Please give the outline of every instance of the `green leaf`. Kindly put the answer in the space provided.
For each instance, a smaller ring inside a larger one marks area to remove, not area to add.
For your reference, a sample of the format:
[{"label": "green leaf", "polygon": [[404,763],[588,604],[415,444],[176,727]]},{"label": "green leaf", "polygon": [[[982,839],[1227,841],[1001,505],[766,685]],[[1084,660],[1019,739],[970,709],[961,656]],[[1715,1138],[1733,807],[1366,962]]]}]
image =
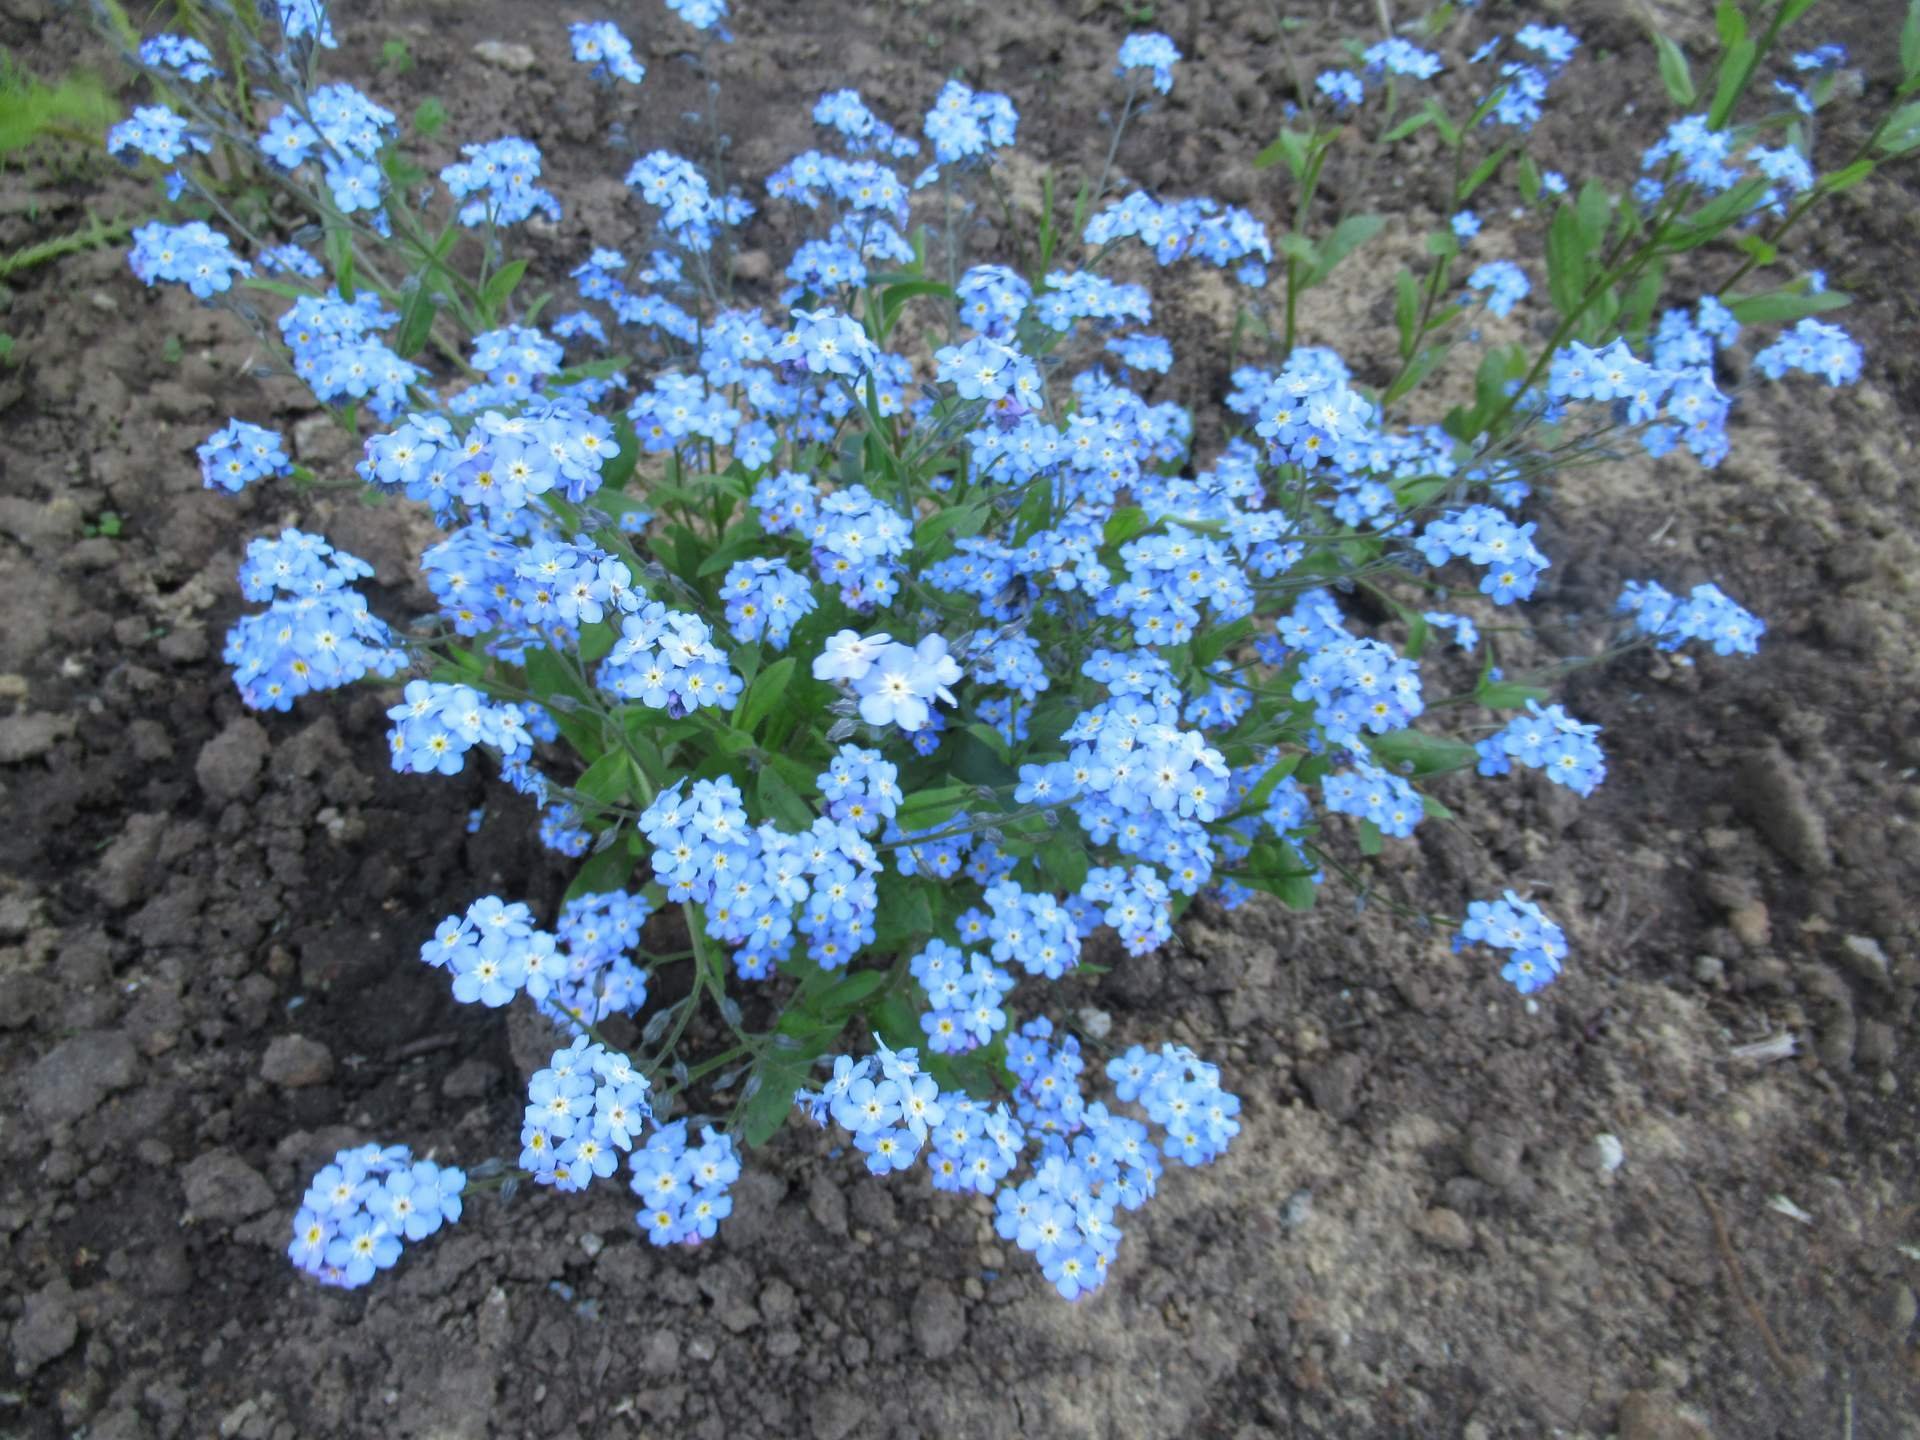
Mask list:
[{"label": "green leaf", "polygon": [[1385,217],[1377,214],[1362,214],[1347,216],[1337,224],[1333,231],[1318,248],[1319,255],[1304,283],[1309,287],[1323,282],[1342,260],[1376,236],[1386,224]]},{"label": "green leaf", "polygon": [[1070,892],[1077,892],[1085,883],[1090,868],[1085,847],[1077,832],[1062,831],[1040,846],[1037,855],[1040,864],[1055,885]]},{"label": "green leaf", "polygon": [[1423,110],[1408,117],[1381,136],[1381,143],[1390,144],[1404,138],[1433,123],[1434,115],[1429,111]]},{"label": "green leaf", "polygon": [[1416,344],[1416,333],[1420,311],[1420,295],[1419,288],[1410,270],[1402,268],[1396,279],[1395,321],[1399,337],[1399,354],[1403,360],[1411,356]]},{"label": "green leaf", "polygon": [[[872,996],[886,985],[890,975],[885,969],[868,969],[839,975],[814,993],[808,994],[804,986],[802,993],[805,1003],[822,1018],[842,1024]],[[821,972],[824,976],[832,977],[835,972]]]},{"label": "green leaf", "polygon": [[1747,39],[1748,32],[1747,22],[1739,6],[1731,0],[1722,0],[1715,10],[1715,25],[1722,47],[1732,48]]},{"label": "green leaf", "polygon": [[1590,179],[1582,188],[1577,198],[1575,211],[1582,239],[1588,253],[1597,250],[1605,236],[1612,213],[1612,200],[1605,186],[1596,179]]},{"label": "green leaf", "polygon": [[625,890],[635,867],[634,856],[625,840],[617,840],[605,848],[593,854],[582,864],[568,887],[565,898],[571,900],[585,894]]},{"label": "green leaf", "polygon": [[1416,389],[1450,352],[1450,346],[1445,344],[1424,346],[1395,382],[1390,387],[1382,398],[1383,403],[1389,405]]},{"label": "green leaf", "polygon": [[906,1046],[924,1048],[926,1039],[919,1022],[920,1007],[902,991],[897,990],[887,994],[881,1002],[868,1010],[869,1021],[890,1046],[897,1049]]},{"label": "green leaf", "polygon": [[968,722],[961,728],[981,742],[1004,764],[1011,764],[1011,753],[1008,743],[998,730],[983,722]]},{"label": "green leaf", "polygon": [[1284,757],[1269,768],[1256,783],[1240,806],[1241,813],[1258,813],[1264,810],[1273,792],[1284,779],[1294,773],[1302,758],[1299,752],[1295,752]]},{"label": "green leaf", "polygon": [[796,831],[809,829],[817,816],[802,797],[775,767],[770,765],[761,767],[756,782],[756,792],[760,808],[768,818]]},{"label": "green leaf", "polygon": [[1357,842],[1360,853],[1369,857],[1378,856],[1383,850],[1383,841],[1381,832],[1376,824],[1368,820],[1362,820],[1357,829]]},{"label": "green leaf", "polygon": [[1911,79],[1920,76],[1920,0],[1909,0],[1909,7],[1901,30],[1898,51],[1903,79]]},{"label": "green leaf", "polygon": [[1586,246],[1583,240],[1579,221],[1573,206],[1563,202],[1556,209],[1549,227],[1547,248],[1549,295],[1556,309],[1564,316],[1571,316],[1581,304],[1587,282]]},{"label": "green leaf", "polygon": [[1670,37],[1656,31],[1652,35],[1657,51],[1660,75],[1671,100],[1676,106],[1691,107],[1695,102],[1697,95],[1689,64],[1683,51]]},{"label": "green leaf", "polygon": [[516,259],[503,266],[488,279],[481,292],[482,305],[488,314],[497,315],[524,275],[528,267],[527,259]]},{"label": "green leaf", "polygon": [[1821,183],[1821,190],[1827,194],[1834,194],[1854,187],[1870,176],[1876,168],[1875,162],[1869,159],[1861,159],[1826,176]]},{"label": "green leaf", "polygon": [[395,343],[395,351],[403,358],[410,358],[424,349],[438,313],[437,308],[423,274],[409,296],[405,305]]},{"label": "green leaf", "polygon": [[1887,155],[1904,154],[1920,145],[1920,100],[1902,106],[1892,114],[1875,147],[1881,153]]},{"label": "green leaf", "polygon": [[1432,736],[1419,731],[1405,730],[1367,738],[1366,744],[1376,757],[1396,773],[1420,776],[1462,769],[1477,763],[1477,753],[1472,745],[1446,737]]},{"label": "green leaf", "polygon": [[322,245],[341,297],[349,302],[355,298],[354,267],[351,235],[343,223],[327,227]]},{"label": "green leaf", "polygon": [[1664,264],[1656,260],[1651,262],[1630,288],[1622,303],[1621,312],[1622,328],[1630,338],[1638,340],[1645,336],[1651,323],[1651,317],[1661,295],[1664,279]]},{"label": "green leaf", "polygon": [[[1725,127],[1750,78],[1757,53],[1756,43],[1744,35],[1744,19],[1741,23],[1742,39],[1729,43],[1718,70],[1714,99],[1708,113],[1708,128],[1716,131]],[[1723,5],[1720,10],[1725,13],[1734,7]]]},{"label": "green leaf", "polygon": [[1473,697],[1476,703],[1490,709],[1523,709],[1529,701],[1543,702],[1550,698],[1551,691],[1546,688],[1513,681],[1483,679],[1476,687]]},{"label": "green leaf", "polygon": [[442,104],[436,97],[427,97],[416,108],[412,117],[412,127],[419,134],[428,138],[435,136],[446,124],[449,115]]},{"label": "green leaf", "polygon": [[1757,295],[1725,298],[1728,309],[1741,324],[1791,323],[1808,316],[1844,307],[1850,303],[1851,295],[1836,291],[1812,292],[1784,288]]},{"label": "green leaf", "polygon": [[793,1107],[793,1093],[808,1081],[815,1061],[824,1054],[838,1036],[839,1026],[813,1025],[800,1035],[777,1032],[753,1069],[754,1090],[741,1107],[734,1130],[749,1149],[766,1144],[781,1127]]},{"label": "green leaf", "polygon": [[879,305],[882,337],[890,334],[903,307],[914,298],[924,296],[952,297],[954,291],[943,283],[928,279],[907,279],[881,289]]},{"label": "green leaf", "polygon": [[1538,166],[1530,154],[1523,153],[1517,166],[1517,181],[1523,200],[1530,205],[1537,201],[1542,189],[1542,177]]},{"label": "green leaf", "polygon": [[1293,177],[1298,181],[1304,175],[1308,161],[1307,137],[1299,132],[1284,129],[1276,139],[1257,153],[1253,162],[1255,169],[1267,169],[1284,159]]},{"label": "green leaf", "polygon": [[1465,127],[1469,132],[1475,129],[1504,102],[1511,89],[1509,85],[1503,84],[1496,87],[1476,106]]},{"label": "green leaf", "polygon": [[916,950],[931,936],[934,927],[929,898],[924,883],[908,880],[890,897],[885,891],[893,887],[883,887],[872,947],[880,951],[891,951],[910,944]]},{"label": "green leaf", "polygon": [[1437,100],[1429,98],[1426,108],[1431,115],[1433,123],[1448,147],[1458,147],[1461,137],[1459,128],[1453,124],[1443,108]]},{"label": "green leaf", "polygon": [[942,824],[967,805],[975,796],[974,786],[966,785],[950,785],[910,793],[899,804],[895,818],[902,831],[924,831]]},{"label": "green leaf", "polygon": [[611,804],[624,800],[632,786],[632,764],[623,749],[611,749],[601,756],[582,774],[575,788],[592,799]]},{"label": "green leaf", "polygon": [[1464,205],[1480,187],[1490,179],[1507,157],[1510,147],[1502,145],[1486,156],[1462,184],[1457,196],[1457,203]]},{"label": "green leaf", "polygon": [[1143,533],[1151,526],[1152,522],[1143,509],[1137,506],[1126,506],[1115,509],[1103,528],[1103,548],[1116,548]]},{"label": "green leaf", "polygon": [[1191,643],[1191,650],[1195,663],[1203,668],[1222,656],[1227,650],[1251,633],[1253,626],[1252,617],[1246,617],[1224,626],[1207,626],[1196,632]]},{"label": "green leaf", "polygon": [[794,657],[786,656],[770,665],[760,672],[735,710],[733,724],[735,729],[749,735],[756,733],[761,720],[771,713],[784,694],[793,676],[797,663]]}]

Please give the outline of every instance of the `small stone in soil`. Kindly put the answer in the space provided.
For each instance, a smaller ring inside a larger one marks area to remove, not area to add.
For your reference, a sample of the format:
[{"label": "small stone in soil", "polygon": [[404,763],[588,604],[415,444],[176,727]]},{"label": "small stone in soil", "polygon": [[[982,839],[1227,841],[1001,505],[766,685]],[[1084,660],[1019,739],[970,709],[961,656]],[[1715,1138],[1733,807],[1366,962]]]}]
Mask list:
[{"label": "small stone in soil", "polygon": [[330,1050],[321,1043],[300,1035],[283,1035],[275,1038],[267,1047],[261,1067],[261,1076],[270,1083],[291,1089],[308,1087],[325,1083],[334,1073],[334,1060]]},{"label": "small stone in soil", "polygon": [[1455,1251],[1465,1251],[1471,1248],[1473,1241],[1472,1231],[1465,1219],[1453,1210],[1443,1207],[1435,1207],[1425,1212],[1416,1224],[1416,1232],[1429,1243],[1440,1249]]},{"label": "small stone in soil", "polygon": [[76,1342],[78,1332],[73,1293],[67,1281],[63,1277],[52,1282],[26,1299],[20,1318],[14,1325],[11,1336],[16,1372],[24,1376],[63,1354]]},{"label": "small stone in soil", "polygon": [[274,1204],[276,1197],[265,1178],[232,1151],[216,1150],[199,1155],[183,1167],[182,1178],[190,1219],[204,1221],[241,1221],[265,1211]]},{"label": "small stone in soil", "polygon": [[114,1030],[76,1034],[47,1053],[28,1070],[25,1079],[25,1103],[36,1119],[45,1126],[70,1124],[90,1114],[110,1094],[131,1084],[137,1072],[137,1054],[131,1038]]},{"label": "small stone in soil", "polygon": [[959,1350],[967,1328],[964,1307],[950,1289],[937,1280],[929,1280],[920,1287],[913,1302],[910,1319],[915,1342],[928,1360],[944,1359]]},{"label": "small stone in soil", "polygon": [[255,792],[271,748],[269,737],[263,726],[249,717],[241,717],[231,723],[203,747],[196,762],[195,773],[202,790],[214,803],[223,804],[248,798]]},{"label": "small stone in soil", "polygon": [[479,1098],[491,1090],[499,1078],[498,1067],[479,1059],[470,1057],[461,1061],[450,1070],[441,1083],[441,1094],[450,1099],[462,1100]]},{"label": "small stone in soil", "polygon": [[1359,1088],[1365,1072],[1365,1063],[1359,1055],[1350,1052],[1335,1056],[1323,1063],[1309,1067],[1302,1072],[1302,1077],[1314,1106],[1336,1121],[1342,1121],[1350,1117],[1358,1107]]}]

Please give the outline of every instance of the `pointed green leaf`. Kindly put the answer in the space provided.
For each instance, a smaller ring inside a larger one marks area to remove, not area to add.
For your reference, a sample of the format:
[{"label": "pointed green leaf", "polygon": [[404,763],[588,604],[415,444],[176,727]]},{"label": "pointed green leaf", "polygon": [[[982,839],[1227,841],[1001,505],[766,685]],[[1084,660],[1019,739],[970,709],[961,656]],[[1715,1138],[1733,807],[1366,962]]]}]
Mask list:
[{"label": "pointed green leaf", "polygon": [[793,656],[787,656],[769,665],[756,676],[743,699],[737,705],[733,719],[733,728],[748,735],[755,734],[762,719],[772,712],[791,683],[797,662]]},{"label": "pointed green leaf", "polygon": [[1697,94],[1689,64],[1683,51],[1671,38],[1659,32],[1653,32],[1653,39],[1656,46],[1661,77],[1670,98],[1677,106],[1690,107],[1696,102]]}]

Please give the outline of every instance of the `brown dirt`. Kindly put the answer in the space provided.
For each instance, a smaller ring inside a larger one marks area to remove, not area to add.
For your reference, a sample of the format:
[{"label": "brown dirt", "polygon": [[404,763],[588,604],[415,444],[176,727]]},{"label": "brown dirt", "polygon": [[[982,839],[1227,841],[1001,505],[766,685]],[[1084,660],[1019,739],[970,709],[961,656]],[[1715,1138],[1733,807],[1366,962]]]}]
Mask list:
[{"label": "brown dirt", "polygon": [[[337,1145],[374,1136],[477,1162],[514,1133],[516,1070],[504,1021],[457,1007],[413,958],[431,924],[489,888],[551,903],[564,879],[496,787],[389,775],[378,694],[313,699],[288,716],[247,717],[218,659],[244,540],[289,522],[320,530],[400,584],[410,560],[387,515],[349,501],[203,494],[190,451],[229,412],[298,431],[314,464],[346,454],[295,391],[250,378],[252,341],[184,296],[143,293],[111,251],[17,276],[0,316],[27,362],[1,375],[0,792],[11,823],[0,831],[0,1316],[16,1371],[0,1388],[0,1434],[26,1436],[1008,1436],[1915,1436],[1916,983],[1915,415],[1913,190],[1876,177],[1808,231],[1810,253],[1860,302],[1845,318],[1868,349],[1857,390],[1761,387],[1737,412],[1733,458],[1717,472],[1636,464],[1579,473],[1534,504],[1554,566],[1525,655],[1562,654],[1627,575],[1719,580],[1773,626],[1756,662],[1627,662],[1576,678],[1569,706],[1606,727],[1612,775],[1589,802],[1522,780],[1455,783],[1443,797],[1459,814],[1380,877],[1385,894],[1444,909],[1519,876],[1567,923],[1575,963],[1534,1005],[1379,907],[1197,909],[1169,951],[1063,987],[1054,1011],[1108,1010],[1117,1040],[1183,1038],[1220,1063],[1246,1102],[1246,1129],[1225,1163],[1169,1177],[1102,1296],[1067,1308],[965,1203],[863,1177],[827,1137],[792,1128],[755,1159],[718,1244],[662,1255],[637,1236],[621,1189],[484,1204],[372,1290],[345,1297],[300,1284],[279,1254],[303,1177]],[[1117,8],[834,4],[744,7],[721,67],[734,170],[760,175],[805,143],[804,106],[851,77],[883,113],[910,120],[951,70],[1016,97],[1028,151],[1063,166],[1097,163]],[[336,75],[366,81],[382,40],[404,34],[418,68],[366,83],[398,108],[435,92],[454,115],[447,140],[518,131],[543,145],[569,216],[538,250],[555,274],[588,242],[631,243],[641,221],[616,184],[628,157],[598,142],[616,103],[581,90],[560,27],[522,5],[342,4]],[[1277,32],[1261,7],[1215,1],[1159,11],[1189,57],[1175,91],[1121,147],[1128,178],[1169,194],[1205,189],[1273,216],[1289,197],[1247,161],[1279,124]],[[1588,44],[1540,144],[1570,176],[1646,142],[1651,60],[1635,24],[1596,0],[1561,8]],[[5,182],[0,247],[147,201],[105,168],[37,165]],[[1169,276],[1156,292],[1187,369],[1172,393],[1203,407],[1222,389],[1227,315],[1206,286]],[[635,143],[684,144],[698,86],[663,39],[641,99],[620,116]],[[1360,367],[1384,340],[1375,267],[1355,263],[1308,317]],[[42,0],[0,0],[0,38],[45,70],[86,48],[79,29]],[[1829,7],[1881,99],[1893,4]],[[1419,166],[1330,194],[1328,207],[1435,211]],[[267,1047],[294,1035],[326,1047],[315,1083],[291,1089],[262,1077]],[[531,44],[537,68],[509,78],[469,53],[489,37]],[[1800,1053],[1774,1064],[1741,1062],[1733,1047],[1790,1031]],[[653,6],[619,17],[644,50],[676,22]],[[1600,1133],[1625,1147],[1616,1173],[1596,1163]],[[84,532],[107,509],[126,519],[118,539]],[[466,811],[484,802],[497,819],[469,838]]]}]

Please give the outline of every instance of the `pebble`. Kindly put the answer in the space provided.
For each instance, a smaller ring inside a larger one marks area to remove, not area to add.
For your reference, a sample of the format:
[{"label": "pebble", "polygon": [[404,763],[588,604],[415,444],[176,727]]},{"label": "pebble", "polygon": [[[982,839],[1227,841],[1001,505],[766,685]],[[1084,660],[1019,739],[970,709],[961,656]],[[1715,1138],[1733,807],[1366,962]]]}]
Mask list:
[{"label": "pebble", "polygon": [[1288,1198],[1281,1211],[1280,1222],[1283,1228],[1290,1232],[1297,1230],[1306,1224],[1313,1214],[1313,1194],[1310,1189],[1302,1188],[1294,1191]]},{"label": "pebble", "polygon": [[1896,1340],[1903,1341],[1920,1315],[1920,1303],[1911,1287],[1896,1280],[1880,1296],[1877,1308],[1879,1318]]},{"label": "pebble", "polygon": [[1476,1124],[1469,1130],[1464,1159],[1469,1172],[1495,1189],[1510,1189],[1521,1176],[1522,1142],[1516,1137],[1485,1124]]},{"label": "pebble", "polygon": [[957,1296],[939,1280],[928,1280],[921,1285],[914,1298],[910,1315],[910,1324],[915,1341],[924,1357],[930,1360],[940,1360],[954,1354],[961,1346],[966,1330],[965,1310]]},{"label": "pebble", "polygon": [[1454,1210],[1443,1207],[1435,1207],[1426,1211],[1415,1224],[1416,1231],[1424,1240],[1440,1249],[1465,1252],[1473,1246],[1473,1234],[1468,1222]]},{"label": "pebble", "polygon": [[1365,1063],[1358,1054],[1344,1053],[1335,1056],[1323,1063],[1307,1067],[1302,1072],[1302,1077],[1314,1106],[1337,1122],[1347,1119],[1358,1109],[1360,1086],[1365,1074]]},{"label": "pebble", "polygon": [[222,732],[204,745],[196,761],[195,774],[202,790],[209,799],[220,805],[249,798],[256,790],[270,752],[270,741],[265,728],[252,718],[243,716],[229,723]]},{"label": "pebble", "polygon": [[1884,949],[1877,940],[1868,935],[1847,935],[1842,942],[1842,958],[1848,969],[1858,977],[1871,983],[1886,984],[1889,978],[1890,963]]},{"label": "pebble", "polygon": [[74,716],[34,712],[0,718],[0,764],[18,764],[44,755],[60,740],[74,734],[76,723]]},{"label": "pebble", "polygon": [[27,1297],[20,1316],[13,1326],[11,1340],[16,1372],[24,1377],[71,1349],[78,1336],[78,1324],[71,1287],[64,1278],[59,1278]]},{"label": "pebble", "polygon": [[457,1063],[441,1082],[441,1092],[446,1098],[460,1100],[475,1099],[487,1094],[497,1082],[500,1073],[497,1067],[480,1059],[470,1057]]},{"label": "pebble", "polygon": [[816,1172],[810,1184],[807,1203],[810,1215],[830,1235],[843,1238],[848,1234],[848,1208],[844,1194],[832,1177],[823,1170]]},{"label": "pebble", "polygon": [[1603,1133],[1596,1136],[1593,1143],[1593,1157],[1595,1165],[1604,1173],[1611,1174],[1619,1170],[1625,1161],[1625,1148],[1618,1137],[1610,1133]]},{"label": "pebble", "polygon": [[183,1167],[182,1178],[188,1209],[186,1220],[241,1222],[263,1212],[277,1203],[275,1193],[261,1174],[231,1150],[214,1150],[198,1156]]},{"label": "pebble", "polygon": [[1832,856],[1825,821],[1815,806],[1798,768],[1777,745],[1750,755],[1742,766],[1734,792],[1736,804],[1781,855],[1807,874],[1822,874],[1831,868]]},{"label": "pebble", "polygon": [[1673,1395],[1659,1391],[1633,1391],[1622,1397],[1617,1418],[1618,1440],[1711,1440],[1711,1432],[1693,1416],[1684,1412]]},{"label": "pebble", "polygon": [[334,1074],[334,1057],[324,1044],[300,1035],[281,1035],[269,1043],[263,1058],[260,1075],[268,1082],[290,1090],[324,1084]]},{"label": "pebble", "polygon": [[472,53],[483,62],[513,73],[524,73],[534,68],[537,63],[535,52],[526,44],[494,40],[486,40],[474,45]]},{"label": "pebble", "polygon": [[62,1042],[28,1069],[24,1080],[26,1107],[43,1126],[71,1124],[92,1113],[109,1094],[133,1084],[137,1071],[137,1055],[132,1039],[116,1030],[80,1033]]},{"label": "pebble", "polygon": [[1728,918],[1728,926],[1739,940],[1750,949],[1761,949],[1767,946],[1771,938],[1770,916],[1767,907],[1757,899],[1739,906],[1731,911]]}]

